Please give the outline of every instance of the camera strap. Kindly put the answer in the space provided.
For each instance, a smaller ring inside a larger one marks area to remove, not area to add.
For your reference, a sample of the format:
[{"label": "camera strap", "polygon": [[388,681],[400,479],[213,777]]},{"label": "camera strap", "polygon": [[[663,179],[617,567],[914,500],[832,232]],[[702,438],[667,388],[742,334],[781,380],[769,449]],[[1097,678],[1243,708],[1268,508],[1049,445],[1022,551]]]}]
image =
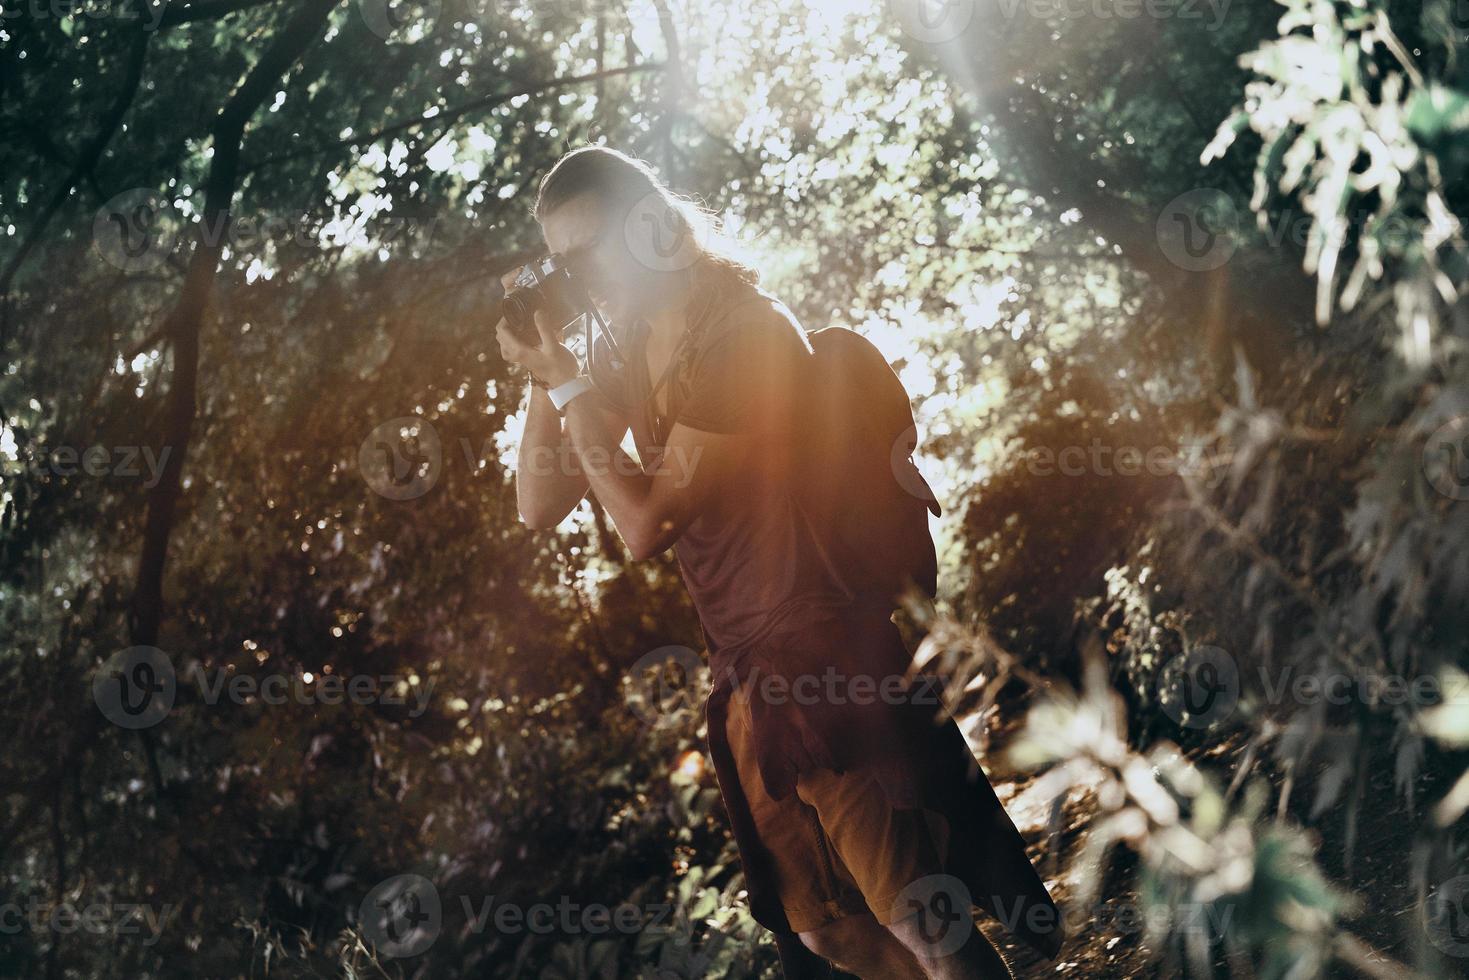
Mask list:
[{"label": "camera strap", "polygon": [[587,348],[588,371],[590,371],[592,362],[595,357],[596,339],[593,328],[595,323],[596,330],[606,339],[611,364],[608,366],[614,370],[621,370],[624,362],[622,352],[610,328],[595,305],[588,304],[588,313],[584,318]]},{"label": "camera strap", "polygon": [[624,358],[613,332],[590,295],[580,281],[573,279],[576,303],[583,311],[582,319],[585,334],[586,356],[585,370],[590,376],[593,363],[596,358],[596,342],[598,333],[605,339],[608,349],[611,370],[620,371],[624,364]]}]

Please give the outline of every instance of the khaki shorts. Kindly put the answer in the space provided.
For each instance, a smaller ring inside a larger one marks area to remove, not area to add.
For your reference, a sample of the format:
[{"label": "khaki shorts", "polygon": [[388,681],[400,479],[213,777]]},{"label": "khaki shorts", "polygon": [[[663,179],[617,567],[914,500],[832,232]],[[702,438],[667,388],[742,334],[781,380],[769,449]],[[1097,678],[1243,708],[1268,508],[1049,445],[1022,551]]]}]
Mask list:
[{"label": "khaki shorts", "polygon": [[870,912],[884,926],[911,912],[894,908],[905,888],[922,878],[943,873],[948,839],[947,823],[941,815],[927,810],[893,808],[876,779],[860,770],[838,774],[825,769],[801,774],[794,794],[777,801],[768,795],[757,766],[748,703],[738,692],[730,699],[726,732],[741,786],[762,844],[771,856],[778,894],[793,932],[809,932],[845,916]]}]

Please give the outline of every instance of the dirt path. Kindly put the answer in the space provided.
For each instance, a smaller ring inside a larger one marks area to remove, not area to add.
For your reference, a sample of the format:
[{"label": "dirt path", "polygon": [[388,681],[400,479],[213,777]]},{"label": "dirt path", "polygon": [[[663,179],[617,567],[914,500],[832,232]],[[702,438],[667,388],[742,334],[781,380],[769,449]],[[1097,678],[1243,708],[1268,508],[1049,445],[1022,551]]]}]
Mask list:
[{"label": "dirt path", "polygon": [[1096,811],[1095,799],[1089,790],[1074,791],[1063,808],[1064,827],[1054,841],[1046,841],[1046,822],[1051,802],[1034,792],[1032,780],[997,782],[995,788],[1007,810],[1026,839],[1034,842],[1030,852],[1056,902],[1067,912],[1068,937],[1057,960],[1048,963],[990,919],[980,922],[986,937],[1003,951],[1017,978],[1130,978],[1159,976],[1138,931],[1122,928],[1117,924],[1128,920],[1122,910],[1136,908],[1137,896],[1130,886],[1125,891],[1108,895],[1104,888],[1100,916],[1078,917],[1074,905],[1081,853],[1085,848]]},{"label": "dirt path", "polygon": [[[1139,919],[1135,919],[1140,899],[1131,883],[1132,855],[1124,850],[1113,853],[1107,883],[1097,890],[1096,915],[1078,915],[1075,901],[1084,853],[1098,809],[1093,791],[1085,786],[1073,789],[1062,807],[1061,829],[1051,838],[1047,826],[1053,800],[1039,792],[1035,779],[1023,775],[994,778],[993,785],[1008,814],[1030,845],[1029,853],[1053,897],[1067,915],[1068,937],[1057,960],[1047,961],[1008,934],[995,920],[981,919],[980,926],[987,938],[1002,951],[1018,980],[1048,978],[1148,978],[1166,976],[1167,972],[1144,943]],[[1024,718],[1024,708],[1016,705],[1003,712],[1004,719],[993,724],[987,734],[990,741],[981,758],[998,759],[1017,733]]]}]

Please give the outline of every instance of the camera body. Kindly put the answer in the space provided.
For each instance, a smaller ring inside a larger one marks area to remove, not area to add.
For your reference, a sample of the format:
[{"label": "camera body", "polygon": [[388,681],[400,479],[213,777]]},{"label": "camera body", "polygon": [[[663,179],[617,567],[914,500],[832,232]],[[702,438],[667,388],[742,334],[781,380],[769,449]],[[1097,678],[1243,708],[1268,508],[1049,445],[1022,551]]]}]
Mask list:
[{"label": "camera body", "polygon": [[584,370],[589,370],[596,349],[594,339],[599,334],[605,343],[614,369],[621,369],[622,355],[613,333],[588,293],[584,277],[575,274],[576,260],[557,252],[524,265],[517,273],[503,299],[503,315],[511,332],[524,343],[539,347],[541,342],[534,318],[537,311],[545,311],[557,327],[564,327],[578,318],[584,318],[586,332],[582,338],[568,337],[566,343],[582,364]]},{"label": "camera body", "polygon": [[544,310],[558,326],[563,326],[585,312],[589,301],[579,283],[574,280],[570,265],[562,255],[554,253],[522,266],[503,299],[503,315],[511,331],[524,343],[538,346],[540,342],[533,315],[539,310]]}]

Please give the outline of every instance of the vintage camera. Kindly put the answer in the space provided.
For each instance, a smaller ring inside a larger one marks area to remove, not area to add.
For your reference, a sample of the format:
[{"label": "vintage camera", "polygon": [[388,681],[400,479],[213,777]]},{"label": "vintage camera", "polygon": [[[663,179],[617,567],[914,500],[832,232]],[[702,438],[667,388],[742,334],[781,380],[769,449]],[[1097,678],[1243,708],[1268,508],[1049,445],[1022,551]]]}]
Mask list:
[{"label": "vintage camera", "polygon": [[585,277],[577,272],[577,259],[553,253],[523,266],[516,275],[503,300],[503,315],[511,331],[524,343],[539,347],[540,341],[534,318],[538,310],[544,310],[557,325],[563,327],[580,317],[585,319],[585,339],[568,338],[567,343],[587,369],[595,350],[595,337],[600,333],[610,354],[613,368],[621,367],[621,353],[612,332],[587,291]]},{"label": "vintage camera", "polygon": [[587,311],[591,304],[584,287],[573,276],[570,263],[561,255],[553,253],[523,266],[517,274],[503,300],[503,315],[512,332],[524,343],[538,346],[539,338],[534,319],[537,310],[544,310],[562,327]]}]

